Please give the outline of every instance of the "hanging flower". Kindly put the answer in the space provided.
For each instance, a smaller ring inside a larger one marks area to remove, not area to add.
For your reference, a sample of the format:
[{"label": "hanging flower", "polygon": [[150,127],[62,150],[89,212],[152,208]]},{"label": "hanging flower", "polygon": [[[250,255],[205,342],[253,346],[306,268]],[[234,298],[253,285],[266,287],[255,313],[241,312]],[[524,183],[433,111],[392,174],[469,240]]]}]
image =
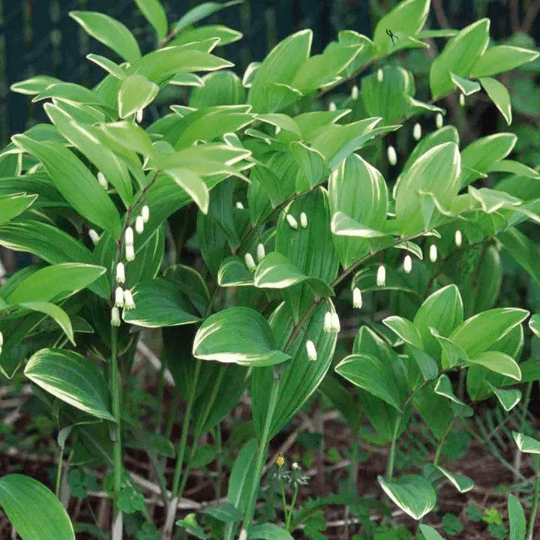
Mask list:
[{"label": "hanging flower", "polygon": [[120,319],[120,315],[118,307],[114,306],[111,311],[111,325],[114,326],[119,327],[121,323]]},{"label": "hanging flower", "polygon": [[397,156],[395,148],[391,145],[389,145],[387,149],[387,154],[390,165],[395,166],[397,163]]},{"label": "hanging flower", "polygon": [[460,247],[462,244],[462,234],[460,230],[458,228],[455,232],[455,243],[457,247]]},{"label": "hanging flower", "polygon": [[435,263],[437,259],[438,256],[437,247],[436,245],[432,243],[430,246],[429,251],[429,258],[432,263]]},{"label": "hanging flower", "polygon": [[286,214],[286,218],[291,228],[295,229],[296,231],[298,228],[298,223],[296,219],[291,215],[290,214]]},{"label": "hanging flower", "polygon": [[134,241],[134,233],[132,228],[131,227],[127,227],[125,231],[125,241],[126,245],[133,245]]},{"label": "hanging flower", "polygon": [[376,281],[377,286],[382,287],[384,287],[386,283],[386,270],[383,264],[378,267]]},{"label": "hanging flower", "polygon": [[254,272],[256,269],[256,265],[252,255],[250,253],[246,253],[244,257],[247,268],[252,272]]},{"label": "hanging flower", "polygon": [[300,215],[300,221],[302,228],[306,229],[308,225],[308,221],[307,214],[304,212],[303,211]]},{"label": "hanging flower", "polygon": [[261,262],[265,257],[265,248],[263,244],[261,243],[260,242],[257,246],[257,258],[258,262]]},{"label": "hanging flower", "polygon": [[124,291],[124,302],[125,308],[126,310],[130,310],[135,309],[136,306],[133,298],[131,290],[127,289],[125,290]]},{"label": "hanging flower", "polygon": [[115,306],[118,307],[123,307],[124,305],[124,291],[122,287],[118,286],[115,291]]},{"label": "hanging flower", "polygon": [[438,129],[442,128],[443,124],[443,117],[442,113],[438,112],[436,116],[436,125],[437,129]]},{"label": "hanging flower", "polygon": [[411,272],[412,270],[412,260],[411,256],[407,254],[404,259],[404,264],[403,262],[404,269],[407,274]]},{"label": "hanging flower", "polygon": [[142,234],[144,230],[144,221],[141,215],[136,218],[135,229],[138,234]]},{"label": "hanging flower", "polygon": [[100,239],[100,235],[93,229],[89,229],[88,234],[89,232],[89,236],[95,246],[99,241]]},{"label": "hanging flower", "polygon": [[106,190],[108,189],[108,183],[103,173],[99,172],[98,171],[97,178],[99,183],[101,187]]},{"label": "hanging flower", "polygon": [[416,141],[420,140],[422,133],[421,125],[419,123],[415,123],[413,130],[413,136]]},{"label": "hanging flower", "polygon": [[314,361],[318,360],[317,359],[317,352],[314,344],[313,341],[312,341],[308,339],[306,342],[306,349],[309,360]]},{"label": "hanging flower", "polygon": [[116,270],[116,281],[121,284],[125,283],[125,267],[123,263],[119,262],[117,265]]},{"label": "hanging flower", "polygon": [[150,214],[148,205],[144,205],[142,208],[141,215],[142,218],[145,224],[146,223],[149,221]]},{"label": "hanging flower", "polygon": [[357,309],[361,309],[363,304],[361,290],[357,287],[356,286],[353,290],[353,307]]},{"label": "hanging flower", "polygon": [[126,260],[130,262],[134,260],[135,258],[135,253],[133,244],[126,244],[125,249],[125,254]]}]

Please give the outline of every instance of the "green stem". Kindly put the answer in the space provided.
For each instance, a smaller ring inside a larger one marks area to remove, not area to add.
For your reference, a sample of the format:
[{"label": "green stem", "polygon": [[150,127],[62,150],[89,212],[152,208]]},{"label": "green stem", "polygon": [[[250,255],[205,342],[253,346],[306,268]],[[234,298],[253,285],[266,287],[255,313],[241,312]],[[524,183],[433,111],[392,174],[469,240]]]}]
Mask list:
[{"label": "green stem", "polygon": [[447,437],[457,418],[455,416],[446,429],[441,438],[438,445],[437,444],[437,449],[435,454],[433,463],[434,465],[438,465],[440,458],[442,448]]},{"label": "green stem", "polygon": [[[285,491],[284,484],[282,479],[280,479],[282,497],[282,501],[284,513],[284,518],[287,524],[289,521],[289,514],[287,508]],[[288,526],[287,529],[288,531]]]},{"label": "green stem", "polygon": [[[112,394],[112,411],[117,425],[113,427],[115,435],[113,442],[113,471],[114,481],[113,488],[115,505],[117,503],[121,487],[123,463],[122,455],[121,432],[121,414],[120,410],[121,396],[121,387],[118,366],[118,330],[116,326],[111,325],[111,351],[110,374],[110,379]],[[113,524],[118,523],[116,517],[120,512],[117,508]],[[122,532],[115,529],[115,533]]]},{"label": "green stem", "polygon": [[58,499],[60,496],[60,488],[62,475],[63,461],[63,457],[64,447],[60,447],[59,451],[57,469],[56,473],[55,490],[55,494]]},{"label": "green stem", "polygon": [[258,450],[255,462],[255,468],[244,519],[244,527],[248,532],[253,520],[254,515],[257,491],[260,483],[263,465],[269,438],[271,424],[277,403],[280,383],[280,379],[276,377],[276,372],[275,372],[269,401],[267,414],[261,438],[259,442]]},{"label": "green stem", "polygon": [[389,456],[387,471],[387,482],[392,482],[395,464],[395,459],[397,443],[397,439],[399,428],[403,418],[403,411],[397,415],[395,423],[394,428],[391,445]]},{"label": "green stem", "polygon": [[528,529],[527,534],[527,540],[533,540],[533,536],[534,526],[536,518],[536,515],[538,507],[538,503],[540,491],[540,477],[537,476],[535,483],[535,486],[533,498],[533,502],[529,519]]},{"label": "green stem", "polygon": [[194,374],[194,378],[192,382],[188,399],[186,411],[182,427],[181,439],[178,446],[176,466],[174,476],[172,493],[172,497],[176,498],[180,497],[179,489],[180,485],[180,477],[183,465],[186,446],[193,405],[195,400],[195,395],[202,362],[203,361],[197,359]]},{"label": "green stem", "polygon": [[289,512],[286,523],[286,528],[288,532],[292,532],[290,531],[291,521],[293,516],[296,500],[298,493],[298,485],[295,485],[295,489],[291,503],[290,509]]}]

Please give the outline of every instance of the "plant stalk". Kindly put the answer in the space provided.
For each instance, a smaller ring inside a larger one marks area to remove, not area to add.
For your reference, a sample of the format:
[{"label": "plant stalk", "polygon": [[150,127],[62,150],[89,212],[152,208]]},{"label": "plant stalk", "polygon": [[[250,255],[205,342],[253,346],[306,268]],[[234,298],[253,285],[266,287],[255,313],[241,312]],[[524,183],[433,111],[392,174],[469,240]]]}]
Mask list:
[{"label": "plant stalk", "polygon": [[538,506],[539,497],[540,491],[540,478],[537,473],[534,492],[533,501],[531,511],[529,519],[528,529],[526,539],[529,540],[533,540],[534,525],[535,523]]}]

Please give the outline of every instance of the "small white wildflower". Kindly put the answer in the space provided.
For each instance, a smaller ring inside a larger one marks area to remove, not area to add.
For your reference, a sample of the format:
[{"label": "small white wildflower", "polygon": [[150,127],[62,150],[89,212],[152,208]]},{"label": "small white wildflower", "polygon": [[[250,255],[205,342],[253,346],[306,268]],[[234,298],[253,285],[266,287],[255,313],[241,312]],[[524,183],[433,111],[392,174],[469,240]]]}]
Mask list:
[{"label": "small white wildflower", "polygon": [[136,218],[135,229],[138,234],[142,234],[144,230],[144,221],[141,215]]},{"label": "small white wildflower", "polygon": [[383,81],[383,71],[380,67],[377,72],[377,79],[379,83],[382,83]]},{"label": "small white wildflower", "polygon": [[130,262],[134,260],[135,258],[135,253],[133,244],[126,244],[125,249],[125,254],[126,260]]},{"label": "small white wildflower", "polygon": [[455,231],[455,243],[457,247],[460,247],[462,243],[462,234],[460,230],[459,229]]},{"label": "small white wildflower", "polygon": [[300,221],[302,228],[306,229],[308,225],[308,221],[307,214],[304,212],[302,212],[300,216]]},{"label": "small white wildflower", "polygon": [[244,206],[242,202],[239,201],[235,203],[237,204],[235,205],[237,209],[244,209]]},{"label": "small white wildflower", "polygon": [[353,290],[353,307],[357,309],[361,309],[363,304],[362,296],[361,291],[357,286]]},{"label": "small white wildflower", "polygon": [[436,116],[436,125],[437,129],[438,129],[442,128],[443,124],[443,117],[442,113],[438,112]]},{"label": "small white wildflower", "polygon": [[136,121],[137,123],[141,123],[143,119],[143,108],[141,108],[137,110],[136,117]]},{"label": "small white wildflower", "polygon": [[461,93],[459,97],[459,103],[461,107],[464,107],[465,105],[465,97],[463,93]]},{"label": "small white wildflower", "polygon": [[358,99],[359,91],[358,86],[356,85],[354,85],[351,92],[351,96],[352,100],[356,100]]},{"label": "small white wildflower", "polygon": [[333,102],[330,102],[329,107],[329,111],[332,112],[337,110],[337,106],[336,106],[335,102],[331,101]]},{"label": "small white wildflower", "polygon": [[317,359],[317,351],[313,341],[308,339],[306,342],[306,349],[309,360],[314,361],[318,360]]},{"label": "small white wildflower", "polygon": [[328,333],[332,332],[332,313],[328,310],[325,314],[324,319],[323,330]]},{"label": "small white wildflower", "polygon": [[133,245],[134,241],[134,233],[132,228],[128,226],[125,232],[125,241],[126,245]]},{"label": "small white wildflower", "polygon": [[111,325],[116,326],[116,327],[120,326],[121,321],[120,320],[120,315],[118,307],[117,308],[116,306],[112,308],[111,313]]},{"label": "small white wildflower", "polygon": [[432,263],[435,263],[437,259],[438,256],[437,247],[435,244],[431,244],[429,250],[429,258]]},{"label": "small white wildflower", "polygon": [[389,163],[393,166],[395,166],[397,162],[397,156],[395,148],[391,145],[389,145],[387,149],[387,154]]},{"label": "small white wildflower", "polygon": [[108,189],[108,183],[105,177],[102,172],[98,172],[97,177],[99,183],[101,187],[106,190]]},{"label": "small white wildflower", "polygon": [[413,130],[413,136],[416,141],[420,140],[422,133],[421,125],[419,123],[415,123]]},{"label": "small white wildflower", "polygon": [[257,246],[257,260],[260,262],[264,259],[265,255],[265,248],[263,244],[261,243],[260,242]]},{"label": "small white wildflower", "polygon": [[294,230],[298,229],[298,223],[296,219],[291,215],[287,213],[286,218],[291,228],[296,229]]},{"label": "small white wildflower", "polygon": [[256,268],[256,265],[252,255],[250,253],[246,253],[244,257],[245,257],[245,261],[246,265],[251,272],[254,272]]},{"label": "small white wildflower", "polygon": [[125,308],[126,310],[130,310],[135,309],[136,306],[133,298],[131,290],[127,289],[125,290],[124,291],[124,300]]},{"label": "small white wildflower", "polygon": [[100,236],[94,229],[90,229],[89,232],[89,236],[95,246],[99,241],[100,239]]},{"label": "small white wildflower", "polygon": [[411,256],[407,254],[404,259],[404,263],[403,264],[405,272],[408,274],[412,271],[412,260]]},{"label": "small white wildflower", "polygon": [[332,332],[337,333],[339,333],[341,329],[340,324],[340,322],[338,314],[334,312],[333,314],[332,312],[332,323],[331,321]]},{"label": "small white wildflower", "polygon": [[376,281],[377,286],[382,287],[384,287],[386,283],[386,270],[384,265],[380,265],[378,268],[377,272]]},{"label": "small white wildflower", "polygon": [[142,208],[141,215],[144,222],[145,223],[147,223],[149,220],[150,214],[148,205],[144,205]]},{"label": "small white wildflower", "polygon": [[121,284],[125,283],[125,267],[123,263],[119,262],[117,265],[116,270],[116,281]]},{"label": "small white wildflower", "polygon": [[124,291],[122,287],[118,286],[115,291],[115,306],[118,307],[123,307],[124,303]]},{"label": "small white wildflower", "polygon": [[293,462],[291,467],[293,468],[291,469],[300,469],[300,467],[297,462]]}]

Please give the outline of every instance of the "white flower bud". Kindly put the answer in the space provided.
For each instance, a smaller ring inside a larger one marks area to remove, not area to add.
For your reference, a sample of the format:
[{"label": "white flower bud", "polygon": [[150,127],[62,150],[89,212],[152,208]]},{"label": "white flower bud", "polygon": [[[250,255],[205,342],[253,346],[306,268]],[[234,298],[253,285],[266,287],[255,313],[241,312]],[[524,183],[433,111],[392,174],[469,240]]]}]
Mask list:
[{"label": "white flower bud", "polygon": [[246,253],[244,257],[245,257],[245,261],[246,265],[251,272],[254,272],[256,268],[256,265],[252,255],[250,253]]},{"label": "white flower bud", "polygon": [[0,332],[0,347],[2,347],[4,343],[3,334],[4,333]]},{"label": "white flower bud", "polygon": [[377,272],[376,281],[377,286],[382,287],[386,286],[386,270],[384,265],[380,265],[378,268]]},{"label": "white flower bud", "polygon": [[332,112],[337,110],[337,108],[335,102],[331,101],[333,102],[330,102],[329,107],[329,111]]},{"label": "white flower bud", "polygon": [[292,215],[288,214],[287,213],[286,218],[291,228],[296,229],[294,230],[298,229],[298,225],[297,221]]},{"label": "white flower bud", "polygon": [[120,315],[118,307],[116,307],[116,306],[112,308],[111,313],[111,325],[116,327],[120,326],[121,322],[120,319]]},{"label": "white flower bud", "polygon": [[124,291],[122,287],[118,286],[115,291],[115,306],[118,307],[123,307],[124,303]]},{"label": "white flower bud", "polygon": [[457,247],[460,247],[462,243],[462,234],[460,230],[459,229],[455,231],[455,243]]},{"label": "white flower bud", "polygon": [[438,112],[436,116],[436,125],[437,129],[438,129],[442,128],[443,124],[443,117],[442,113]]},{"label": "white flower bud", "polygon": [[116,281],[121,284],[125,283],[125,267],[123,263],[119,262],[117,265],[116,270]]},{"label": "white flower bud", "polygon": [[341,328],[340,327],[340,322],[338,314],[334,312],[333,314],[332,312],[332,323],[331,321],[332,332],[337,333],[339,333]]},{"label": "white flower bud", "polygon": [[106,190],[108,189],[108,182],[103,174],[104,173],[98,172],[97,177],[99,183],[101,187]]},{"label": "white flower bud", "polygon": [[126,260],[130,262],[134,260],[135,258],[135,253],[133,244],[126,244],[125,249],[125,254]]},{"label": "white flower bud", "polygon": [[397,162],[397,156],[395,148],[391,145],[389,145],[387,149],[387,154],[389,163],[393,166],[395,166]]},{"label": "white flower bud", "polygon": [[429,250],[429,258],[432,263],[435,263],[437,259],[438,254],[437,251],[437,247],[435,244],[431,244]]},{"label": "white flower bud", "polygon": [[128,226],[125,232],[125,241],[126,245],[133,245],[134,241],[134,233],[132,228]]},{"label": "white flower bud", "polygon": [[99,241],[100,239],[100,236],[94,229],[90,229],[89,232],[89,236],[95,246]]},{"label": "white flower bud", "polygon": [[361,290],[357,287],[356,286],[353,290],[353,307],[357,309],[361,309],[363,304]]},{"label": "white flower bud", "polygon": [[257,258],[258,262],[260,262],[264,259],[265,255],[265,248],[263,244],[261,243],[260,242],[257,246]]},{"label": "white flower bud", "polygon": [[127,289],[125,290],[124,291],[124,298],[125,308],[126,310],[130,310],[135,309],[136,306],[132,295],[131,290]]},{"label": "white flower bud", "polygon": [[380,67],[377,72],[377,79],[379,83],[382,83],[383,81],[383,71]]},{"label": "white flower bud", "polygon": [[238,540],[247,540],[247,530],[244,528],[242,528],[240,534],[238,538]]},{"label": "white flower bud", "polygon": [[141,123],[143,119],[143,108],[141,108],[137,110],[136,117],[136,121],[137,123]]},{"label": "white flower bud", "polygon": [[293,462],[291,467],[293,468],[291,469],[300,469],[300,467],[297,462]]},{"label": "white flower bud", "polygon": [[415,123],[413,130],[413,136],[416,141],[420,140],[422,133],[421,125],[419,123]]},{"label": "white flower bud", "polygon": [[147,223],[149,220],[149,209],[148,205],[144,205],[142,208],[141,215],[144,222],[145,223]]},{"label": "white flower bud", "polygon": [[404,259],[404,261],[403,266],[406,273],[409,274],[412,270],[412,260],[411,256],[407,254]]},{"label": "white flower bud", "polygon": [[237,209],[244,209],[244,206],[242,202],[239,201],[235,203],[237,204],[235,205]]},{"label": "white flower bud", "polygon": [[313,342],[314,341],[312,341],[308,339],[306,342],[306,349],[309,360],[314,361],[318,360],[317,359],[317,351]]},{"label": "white flower bud", "polygon": [[307,214],[304,212],[302,212],[300,216],[300,221],[302,228],[306,229],[308,225],[308,221]]},{"label": "white flower bud", "polygon": [[135,229],[138,234],[142,234],[144,230],[144,221],[141,215],[136,218]]},{"label": "white flower bud", "polygon": [[459,97],[459,103],[461,107],[464,107],[465,105],[465,97],[463,93],[461,93]]},{"label": "white flower bud", "polygon": [[354,85],[351,92],[351,96],[352,100],[356,100],[358,99],[359,91],[358,86],[356,85]]},{"label": "white flower bud", "polygon": [[323,330],[328,333],[332,332],[332,313],[328,310],[325,314],[324,319]]}]

